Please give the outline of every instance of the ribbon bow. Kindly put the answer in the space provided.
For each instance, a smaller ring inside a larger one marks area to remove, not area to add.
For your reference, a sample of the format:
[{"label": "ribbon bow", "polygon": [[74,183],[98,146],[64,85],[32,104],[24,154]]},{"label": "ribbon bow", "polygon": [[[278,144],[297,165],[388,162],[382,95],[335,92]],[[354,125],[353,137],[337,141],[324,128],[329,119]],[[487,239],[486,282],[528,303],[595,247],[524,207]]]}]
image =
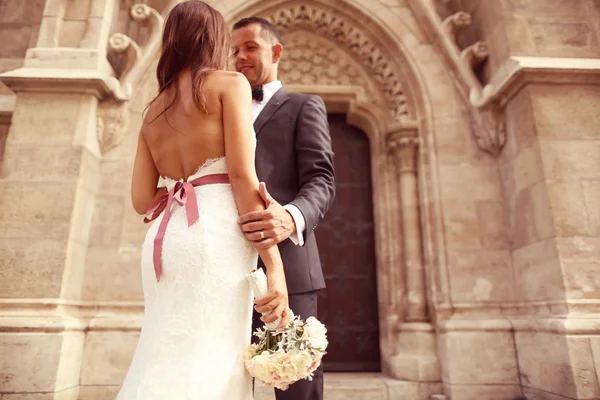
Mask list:
[{"label": "ribbon bow", "polygon": [[169,192],[162,195],[151,205],[145,215],[144,222],[148,223],[154,220],[164,211],[164,214],[160,224],[154,241],[153,258],[154,269],[157,282],[160,280],[162,265],[161,260],[162,250],[162,246],[168,223],[171,217],[171,207],[174,200],[179,205],[185,207],[188,224],[188,228],[199,219],[199,215],[195,187],[210,184],[225,184],[229,183],[228,174],[214,174],[212,175],[206,175],[189,182],[177,182]]}]

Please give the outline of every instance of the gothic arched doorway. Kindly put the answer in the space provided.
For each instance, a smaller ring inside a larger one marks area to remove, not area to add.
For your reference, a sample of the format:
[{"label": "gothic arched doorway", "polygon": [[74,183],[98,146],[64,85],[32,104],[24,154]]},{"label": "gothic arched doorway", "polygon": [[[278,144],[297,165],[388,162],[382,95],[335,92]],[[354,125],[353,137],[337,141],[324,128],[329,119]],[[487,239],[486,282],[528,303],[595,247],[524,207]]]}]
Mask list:
[{"label": "gothic arched doorway", "polygon": [[344,114],[328,114],[336,170],[336,199],[316,231],[316,235],[327,286],[319,295],[319,318],[328,328],[329,343],[328,353],[324,359],[325,371],[354,371],[369,372],[380,371],[376,268],[370,149],[369,140],[362,131],[347,124]]}]

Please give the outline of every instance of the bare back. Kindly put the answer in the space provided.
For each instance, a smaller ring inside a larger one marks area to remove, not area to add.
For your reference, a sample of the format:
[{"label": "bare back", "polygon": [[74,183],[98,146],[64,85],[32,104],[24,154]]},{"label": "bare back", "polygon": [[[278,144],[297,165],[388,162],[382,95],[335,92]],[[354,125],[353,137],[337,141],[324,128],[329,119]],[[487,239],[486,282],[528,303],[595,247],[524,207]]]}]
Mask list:
[{"label": "bare back", "polygon": [[161,176],[167,176],[174,179],[185,179],[194,173],[207,160],[225,156],[223,117],[222,105],[219,96],[219,89],[229,73],[224,71],[216,71],[208,74],[202,86],[202,94],[205,98],[206,112],[197,106],[192,96],[192,85],[191,74],[187,72],[181,75],[177,84],[179,92],[177,100],[166,112],[160,114],[172,100],[174,92],[174,88],[161,94],[157,100],[150,106],[144,120],[141,132],[152,156],[156,168]]},{"label": "bare back", "polygon": [[251,92],[249,83],[244,76],[236,72],[214,71],[207,76],[203,84],[202,91],[206,104],[206,111],[196,105],[192,97],[190,74],[182,73],[178,81],[179,95],[172,107],[164,113],[165,105],[174,94],[170,93],[163,94],[150,106],[140,131],[133,171],[131,191],[134,210],[143,215],[155,200],[167,191],[165,187],[158,187],[160,176],[185,180],[195,173],[208,159],[227,157],[227,171],[236,201],[241,210],[251,210],[264,207],[257,192],[258,182],[254,165],[254,137],[252,133],[251,112]]}]

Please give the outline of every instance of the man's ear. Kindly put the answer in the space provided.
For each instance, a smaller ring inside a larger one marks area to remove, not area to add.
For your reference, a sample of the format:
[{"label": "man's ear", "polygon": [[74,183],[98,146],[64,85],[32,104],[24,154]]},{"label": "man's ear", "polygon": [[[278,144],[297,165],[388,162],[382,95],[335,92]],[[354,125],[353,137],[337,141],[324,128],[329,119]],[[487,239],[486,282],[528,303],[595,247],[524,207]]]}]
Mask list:
[{"label": "man's ear", "polygon": [[280,43],[276,43],[272,48],[273,60],[272,58],[273,63],[275,63],[279,62],[280,59],[283,51],[283,47]]}]

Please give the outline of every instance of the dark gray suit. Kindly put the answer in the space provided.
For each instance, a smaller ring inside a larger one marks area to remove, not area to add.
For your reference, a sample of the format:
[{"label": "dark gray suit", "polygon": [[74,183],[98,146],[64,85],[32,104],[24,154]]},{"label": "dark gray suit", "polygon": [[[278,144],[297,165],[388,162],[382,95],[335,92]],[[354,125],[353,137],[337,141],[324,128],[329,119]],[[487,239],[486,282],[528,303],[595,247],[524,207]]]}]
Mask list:
[{"label": "dark gray suit", "polygon": [[[257,135],[256,166],[258,178],[266,183],[268,190],[275,200],[282,204],[293,204],[301,211],[305,220],[304,246],[297,246],[288,239],[279,244],[288,288],[291,309],[304,320],[310,316],[317,316],[317,292],[325,286],[314,230],[329,208],[335,195],[335,179],[332,149],[326,110],[322,99],[317,96],[289,93],[282,87],[273,95],[256,120],[254,126]],[[305,380],[292,385],[286,392],[276,391],[277,400],[317,400],[323,398],[322,366],[315,373],[315,379],[311,382]],[[263,325],[255,311],[253,329]]]},{"label": "dark gray suit", "polygon": [[333,201],[335,190],[333,156],[325,107],[321,97],[290,93],[282,88],[273,95],[256,120],[254,125],[257,137],[256,160],[256,169],[259,180],[264,181],[270,194],[282,205],[293,204],[302,212],[306,222],[305,245],[301,247],[294,245],[289,239],[279,244],[285,271],[289,294],[296,294],[318,290],[325,287],[314,231]]}]

